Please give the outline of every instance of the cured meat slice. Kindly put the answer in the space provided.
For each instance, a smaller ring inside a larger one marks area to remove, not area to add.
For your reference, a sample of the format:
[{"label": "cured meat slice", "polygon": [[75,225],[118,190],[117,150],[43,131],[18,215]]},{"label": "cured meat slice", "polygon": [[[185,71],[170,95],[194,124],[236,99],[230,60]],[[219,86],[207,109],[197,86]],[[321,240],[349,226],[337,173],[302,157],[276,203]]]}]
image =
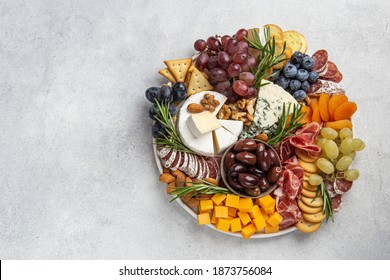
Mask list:
[{"label": "cured meat slice", "polygon": [[304,171],[302,167],[299,164],[298,160],[296,156],[292,156],[292,157],[282,163],[285,169],[290,170],[300,179],[302,179],[304,176]]},{"label": "cured meat slice", "polygon": [[293,199],[292,200],[296,198],[299,192],[301,187],[301,183],[298,177],[295,175],[293,171],[285,169],[282,176],[281,177],[278,181],[278,185],[283,187],[283,191],[289,199]]},{"label": "cured meat slice", "polygon": [[337,66],[333,62],[329,61],[327,63],[327,68],[326,72],[322,75],[319,74],[319,77],[323,79],[329,79],[333,77],[337,74],[338,70]]},{"label": "cured meat slice", "polygon": [[287,160],[292,156],[294,155],[294,146],[291,145],[290,141],[289,141],[291,137],[288,137],[284,139],[277,150],[280,158],[282,162]]},{"label": "cured meat slice", "polygon": [[[338,94],[345,93],[345,89],[338,84],[337,83],[337,82],[327,80],[323,80],[321,81],[322,83],[321,88],[320,88],[314,93],[323,93],[334,94]],[[340,74],[341,76],[341,73]]]},{"label": "cured meat slice", "polygon": [[327,188],[329,194],[331,198],[334,198],[337,194],[334,189],[334,182],[328,179],[326,179],[325,178],[324,183]]},{"label": "cured meat slice", "polygon": [[328,54],[326,50],[317,50],[312,56],[312,57],[315,62],[315,64],[313,68],[314,71],[321,70],[326,64],[328,60]]},{"label": "cured meat slice", "polygon": [[175,170],[180,166],[181,159],[182,157],[182,153],[180,152],[176,152],[176,154],[175,158],[172,163],[170,169],[174,171]]},{"label": "cured meat slice", "polygon": [[332,208],[334,212],[339,212],[341,208],[342,204],[342,195],[337,195],[331,199],[332,204]]},{"label": "cured meat slice", "polygon": [[343,76],[339,70],[334,76],[328,79],[329,80],[336,83],[342,82],[341,81],[343,78]]},{"label": "cured meat slice", "polygon": [[308,90],[308,94],[316,92],[320,89],[322,85],[322,81],[321,80],[317,80],[317,81],[311,84]]},{"label": "cured meat slice", "polygon": [[320,77],[326,73],[328,69],[328,63],[326,63],[321,69],[317,70],[317,72],[319,76]]},{"label": "cured meat slice", "polygon": [[350,190],[352,186],[353,182],[345,180],[346,179],[340,178],[342,179],[336,179],[335,183],[334,184],[334,189],[336,193],[341,195]]},{"label": "cured meat slice", "polygon": [[280,198],[277,203],[276,205],[276,209],[279,214],[283,217],[283,219],[279,226],[281,227],[279,228],[284,228],[295,224],[302,216],[302,214],[297,204],[296,200],[292,200],[287,198]]}]

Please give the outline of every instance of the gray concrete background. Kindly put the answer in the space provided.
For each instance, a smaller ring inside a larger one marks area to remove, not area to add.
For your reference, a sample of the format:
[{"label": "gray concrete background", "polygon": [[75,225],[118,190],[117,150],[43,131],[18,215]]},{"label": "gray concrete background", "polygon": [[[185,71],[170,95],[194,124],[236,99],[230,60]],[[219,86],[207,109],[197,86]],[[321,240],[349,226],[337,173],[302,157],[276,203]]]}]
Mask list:
[{"label": "gray concrete background", "polygon": [[[390,32],[389,27],[390,1],[263,1],[219,1],[31,1],[0,1],[0,259],[299,259],[390,259],[390,245],[389,168],[390,164],[389,131]],[[344,206],[334,223],[324,224],[319,231],[311,235],[304,235],[297,232],[272,239],[243,241],[200,226],[177,203],[171,203],[158,179],[158,172],[152,152],[151,122],[147,114],[149,103],[143,98],[146,87],[160,84],[162,80],[156,73],[163,65],[162,60],[190,56],[194,40],[216,34],[233,34],[238,28],[248,28],[273,22],[285,29],[296,29],[305,35],[311,52],[325,47],[344,75],[343,83],[351,99],[360,106],[354,119],[356,134],[366,141],[367,149],[357,157],[355,164],[361,172],[361,178],[344,198]]]}]

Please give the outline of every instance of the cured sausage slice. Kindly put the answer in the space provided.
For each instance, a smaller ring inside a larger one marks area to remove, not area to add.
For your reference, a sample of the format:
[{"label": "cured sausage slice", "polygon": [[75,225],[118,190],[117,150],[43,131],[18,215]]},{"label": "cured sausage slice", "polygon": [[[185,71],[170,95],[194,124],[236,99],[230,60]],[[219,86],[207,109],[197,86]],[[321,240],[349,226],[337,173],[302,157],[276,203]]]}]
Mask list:
[{"label": "cured sausage slice", "polygon": [[342,82],[341,81],[343,78],[343,76],[339,70],[334,76],[328,79],[329,80],[336,83]]},{"label": "cured sausage slice", "polygon": [[318,70],[320,70],[325,66],[328,61],[328,54],[326,50],[317,50],[312,56],[313,60],[315,61],[315,65],[313,69],[313,70],[318,72]]},{"label": "cured sausage slice", "polygon": [[313,93],[317,91],[321,88],[322,84],[323,83],[319,80],[317,80],[317,81],[311,84],[308,90],[308,93]]},{"label": "cured sausage slice", "polygon": [[335,197],[331,199],[332,204],[332,208],[334,212],[338,212],[341,208],[342,204],[342,195],[336,195]]},{"label": "cured sausage slice", "polygon": [[334,189],[336,193],[341,195],[350,190],[352,186],[353,183],[344,179],[338,179],[335,181],[334,188]]},{"label": "cured sausage slice", "polygon": [[329,79],[333,77],[337,74],[338,70],[337,66],[333,62],[329,61],[327,63],[327,68],[326,72],[322,75],[318,75],[322,78],[325,79]]}]

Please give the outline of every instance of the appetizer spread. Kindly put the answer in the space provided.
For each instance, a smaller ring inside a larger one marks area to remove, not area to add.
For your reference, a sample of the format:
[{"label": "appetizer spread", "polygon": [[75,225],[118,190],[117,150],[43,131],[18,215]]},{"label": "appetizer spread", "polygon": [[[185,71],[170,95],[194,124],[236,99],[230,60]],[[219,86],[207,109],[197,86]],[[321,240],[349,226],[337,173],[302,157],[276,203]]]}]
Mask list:
[{"label": "appetizer spread", "polygon": [[351,100],[340,83],[343,76],[327,50],[319,50],[309,55],[306,38],[299,32],[292,30],[284,31],[277,25],[269,24],[260,28],[240,29],[234,35],[210,36],[207,40],[199,39],[194,44],[196,55],[190,58],[163,61],[166,67],[157,72],[167,80],[162,86],[147,88],[145,97],[152,103],[148,114],[153,121],[152,130],[156,152],[163,170],[159,180],[164,183],[172,201],[179,199],[197,214],[199,225],[211,225],[221,232],[230,232],[247,239],[254,236],[264,236],[291,231],[296,228],[303,233],[317,232],[323,222],[334,221],[334,213],[340,210],[343,194],[350,190],[354,181],[358,179],[359,171],[351,167],[357,152],[365,149],[365,144],[360,138],[354,138],[352,118],[357,109],[357,104]]}]

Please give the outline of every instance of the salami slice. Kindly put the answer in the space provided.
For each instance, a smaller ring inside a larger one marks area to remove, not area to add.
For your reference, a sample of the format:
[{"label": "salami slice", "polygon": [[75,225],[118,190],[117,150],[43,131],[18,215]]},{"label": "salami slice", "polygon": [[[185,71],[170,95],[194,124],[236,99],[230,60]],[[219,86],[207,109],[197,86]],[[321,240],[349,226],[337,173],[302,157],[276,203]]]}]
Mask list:
[{"label": "salami slice", "polygon": [[318,75],[321,76],[322,76],[327,72],[328,68],[328,63],[326,63],[321,69],[317,70]]},{"label": "salami slice", "polygon": [[319,75],[320,78],[325,79],[330,79],[336,75],[338,71],[337,65],[330,61],[328,61],[327,64],[327,69],[325,73],[323,75]]},{"label": "salami slice", "polygon": [[317,91],[321,88],[322,84],[323,83],[319,80],[317,80],[317,81],[311,84],[308,90],[308,94],[311,93],[313,93]]},{"label": "salami slice", "polygon": [[317,50],[312,56],[313,60],[315,61],[315,65],[313,69],[315,71],[319,70],[325,66],[328,61],[328,54],[326,50]]},{"label": "salami slice", "polygon": [[341,82],[341,81],[343,78],[343,76],[339,70],[333,77],[329,78],[330,81],[337,83]]},{"label": "salami slice", "polygon": [[335,181],[334,188],[334,189],[336,193],[341,195],[347,192],[351,189],[353,183],[344,179],[338,179]]},{"label": "salami slice", "polygon": [[335,197],[331,199],[332,204],[332,208],[334,212],[336,212],[340,211],[342,204],[342,195],[336,195]]}]

